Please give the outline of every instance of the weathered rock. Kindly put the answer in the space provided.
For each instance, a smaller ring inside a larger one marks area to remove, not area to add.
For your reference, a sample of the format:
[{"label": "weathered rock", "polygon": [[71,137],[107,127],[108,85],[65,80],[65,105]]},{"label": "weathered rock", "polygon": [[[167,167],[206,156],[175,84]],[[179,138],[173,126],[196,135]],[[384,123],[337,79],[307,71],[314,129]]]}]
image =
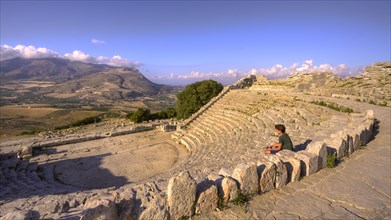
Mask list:
[{"label": "weathered rock", "polygon": [[213,211],[217,208],[218,200],[219,200],[218,195],[217,187],[210,181],[205,181],[201,184],[199,184],[199,188],[197,194],[197,199],[195,211],[196,214],[205,213],[207,213]]},{"label": "weathered rock", "polygon": [[143,210],[138,219],[142,220],[157,219],[169,219],[169,213],[167,209],[167,204],[166,199],[164,195],[164,193],[159,193],[151,195],[143,200],[143,205],[145,209]]},{"label": "weathered rock", "polygon": [[41,200],[35,204],[36,209],[41,215],[45,215],[50,214],[67,212],[69,210],[70,206],[69,207],[69,202],[58,196],[53,196],[43,200]]},{"label": "weathered rock", "polygon": [[252,195],[258,192],[258,178],[256,164],[251,162],[252,163],[242,163],[236,166],[235,170],[233,171],[232,178],[236,179],[238,181],[240,189],[242,194],[247,195]]},{"label": "weathered rock", "polygon": [[312,143],[311,143],[307,146],[306,151],[318,155],[318,164],[317,171],[321,170],[322,169],[326,166],[328,153],[327,150],[326,144],[325,144],[322,142],[314,142]]},{"label": "weathered rock", "polygon": [[196,183],[187,171],[183,171],[177,176],[171,178],[168,185],[167,192],[167,200],[169,207],[171,219],[179,219],[183,217],[189,217],[193,215],[193,208],[195,203],[196,191]]},{"label": "weathered rock", "polygon": [[348,150],[348,145],[346,140],[345,140],[337,134],[335,134],[330,136],[330,138],[324,140],[325,145],[326,143],[326,149],[327,147],[328,154],[332,154],[336,153],[337,158],[341,159],[342,158],[345,156]]},{"label": "weathered rock", "polygon": [[267,155],[267,158],[276,165],[275,185],[275,188],[278,189],[287,184],[288,178],[288,173],[287,169],[284,164],[281,160],[279,156],[275,155]]},{"label": "weathered rock", "polygon": [[117,219],[117,211],[115,203],[111,200],[113,196],[105,195],[100,195],[89,198],[84,205],[84,210],[82,214],[80,219],[83,220],[94,220],[98,219],[101,220],[106,220]]},{"label": "weathered rock", "polygon": [[288,150],[283,150],[279,152],[276,155],[280,156],[280,158],[283,162],[287,170],[288,174],[288,182],[295,182],[299,181],[301,170],[301,165],[300,160],[296,159],[294,156],[295,152]]},{"label": "weathered rock", "polygon": [[27,160],[29,160],[32,156],[33,152],[33,148],[30,146],[23,146],[20,151],[20,155],[22,159]]},{"label": "weathered rock", "polygon": [[318,157],[316,154],[305,151],[300,151],[296,154],[295,158],[299,159],[301,163],[301,176],[306,176],[310,175],[314,173],[318,170]]},{"label": "weathered rock", "polygon": [[13,210],[13,211],[8,213],[0,218],[2,220],[36,220],[40,219],[40,214],[36,211],[31,210],[27,211],[23,210]]},{"label": "weathered rock", "polygon": [[118,207],[118,211],[119,219],[122,220],[132,219],[133,218],[133,214],[132,211],[134,207],[136,198],[135,192],[130,188],[126,188],[123,192],[118,193],[118,192],[114,194],[115,199],[115,203],[116,203]]},{"label": "weathered rock", "polygon": [[259,181],[259,189],[260,193],[264,193],[269,191],[273,189],[275,180],[276,166],[275,164],[269,161],[263,159],[257,162],[257,170]]},{"label": "weathered rock", "polygon": [[218,174],[222,176],[231,176],[233,171],[227,168],[223,167],[224,168],[221,168]]},{"label": "weathered rock", "polygon": [[374,118],[374,111],[372,110],[367,110],[366,115],[366,119],[368,119],[373,120]]},{"label": "weathered rock", "polygon": [[217,185],[218,192],[220,197],[223,199],[223,203],[226,205],[229,201],[232,201],[238,198],[239,189],[237,183],[233,178],[227,176],[223,178],[221,182],[221,185]]},{"label": "weathered rock", "polygon": [[169,219],[169,214],[168,209],[167,200],[164,193],[160,190],[155,182],[149,182],[135,187],[136,194],[136,198],[134,201],[133,209],[131,211],[133,218],[129,219]]}]

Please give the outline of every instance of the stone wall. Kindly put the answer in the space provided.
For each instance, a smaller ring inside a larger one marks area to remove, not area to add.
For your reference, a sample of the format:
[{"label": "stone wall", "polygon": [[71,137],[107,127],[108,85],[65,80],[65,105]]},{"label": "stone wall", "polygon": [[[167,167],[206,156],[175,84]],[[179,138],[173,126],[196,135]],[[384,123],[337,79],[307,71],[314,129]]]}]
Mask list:
[{"label": "stone wall", "polygon": [[[248,197],[259,194],[264,194],[271,190],[279,188],[291,182],[299,181],[301,177],[307,176],[317,172],[326,166],[328,155],[335,154],[339,160],[355,152],[359,147],[367,144],[373,137],[375,126],[374,113],[369,109],[363,117],[363,125],[353,129],[339,131],[322,141],[310,143],[305,150],[297,152],[283,150],[274,155],[261,155],[258,161],[250,161],[238,164],[234,170],[224,170],[216,174],[211,174],[204,180],[196,182],[188,171],[183,171],[171,178],[166,189],[159,189],[155,183],[146,183],[131,190],[123,191],[110,198],[106,197],[95,197],[88,199],[81,219],[99,218],[126,219],[181,219],[188,218],[195,214],[214,211],[220,205],[224,205],[236,199],[241,194]],[[122,204],[128,204],[124,208]]]}]

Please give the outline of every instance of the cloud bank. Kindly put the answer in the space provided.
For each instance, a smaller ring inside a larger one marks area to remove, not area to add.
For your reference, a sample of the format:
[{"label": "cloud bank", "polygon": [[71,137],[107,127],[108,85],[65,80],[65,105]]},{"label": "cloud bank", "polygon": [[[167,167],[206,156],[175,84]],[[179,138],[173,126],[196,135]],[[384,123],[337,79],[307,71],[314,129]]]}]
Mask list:
[{"label": "cloud bank", "polygon": [[18,57],[25,58],[62,58],[74,61],[79,61],[87,63],[104,64],[121,67],[138,67],[142,65],[142,63],[137,61],[130,61],[118,55],[116,55],[111,58],[106,57],[102,56],[95,57],[83,52],[79,50],[75,50],[70,53],[66,53],[62,55],[52,50],[45,48],[41,47],[37,48],[33,46],[18,45],[14,47],[7,45],[1,45],[0,50],[0,61],[1,61]]},{"label": "cloud bank", "polygon": [[184,84],[192,82],[197,81],[208,79],[212,79],[220,82],[224,84],[231,84],[235,82],[241,78],[248,75],[261,75],[265,76],[270,79],[282,78],[286,78],[294,73],[301,72],[331,72],[339,76],[343,77],[356,75],[363,72],[363,68],[351,68],[345,64],[341,64],[334,66],[327,64],[314,65],[313,60],[307,60],[300,64],[295,63],[290,66],[284,66],[280,64],[277,64],[269,68],[253,68],[248,71],[241,72],[235,69],[229,69],[224,72],[213,72],[205,73],[194,71],[187,74],[175,74],[171,73],[168,77],[159,77],[156,79],[165,82],[169,82],[169,79],[177,84]]}]

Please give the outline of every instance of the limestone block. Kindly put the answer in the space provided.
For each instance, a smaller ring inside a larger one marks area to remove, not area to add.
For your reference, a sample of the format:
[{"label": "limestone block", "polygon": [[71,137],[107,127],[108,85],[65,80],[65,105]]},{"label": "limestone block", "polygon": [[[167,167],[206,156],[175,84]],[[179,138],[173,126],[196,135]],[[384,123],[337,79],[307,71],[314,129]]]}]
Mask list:
[{"label": "limestone block", "polygon": [[353,151],[355,151],[361,146],[360,137],[360,133],[361,133],[356,127],[356,129],[349,131],[349,134],[352,138],[352,143]]},{"label": "limestone block", "polygon": [[167,190],[167,200],[169,207],[171,219],[179,219],[185,217],[189,217],[193,215],[193,208],[195,203],[196,195],[196,183],[187,171],[183,171],[177,176],[172,177],[169,182]]},{"label": "limestone block", "polygon": [[219,170],[219,173],[218,174],[222,176],[231,176],[233,171],[227,168],[223,167]]},{"label": "limestone block", "polygon": [[362,144],[362,145],[366,145],[369,142],[370,138],[370,132],[368,128],[367,130],[367,126],[365,124],[361,124],[358,128],[360,132],[360,140]]},{"label": "limestone block", "polygon": [[306,151],[318,155],[318,166],[317,171],[321,170],[322,169],[326,166],[328,153],[327,150],[326,144],[325,144],[322,142],[314,142],[312,143],[311,143],[307,146]]},{"label": "limestone block", "polygon": [[318,170],[318,157],[316,154],[305,151],[301,151],[296,154],[295,158],[299,159],[301,163],[301,176],[308,176],[314,173]]},{"label": "limestone block", "polygon": [[257,170],[259,181],[259,189],[260,193],[264,193],[269,191],[273,189],[274,188],[275,176],[276,165],[272,162],[265,160],[259,160],[257,163]]},{"label": "limestone block", "polygon": [[230,201],[232,201],[238,198],[239,189],[237,183],[233,178],[226,176],[221,180],[221,184],[218,184],[217,187],[219,195],[222,198],[225,205]]},{"label": "limestone block", "polygon": [[288,182],[295,182],[299,181],[301,170],[301,165],[300,160],[296,159],[294,156],[295,152],[288,150],[285,150],[278,152],[276,155],[280,156],[280,158],[283,162],[286,168],[288,173],[288,178],[287,176]]},{"label": "limestone block", "polygon": [[195,211],[196,214],[205,213],[207,213],[213,211],[217,208],[218,200],[219,200],[218,195],[217,187],[209,181],[205,181],[204,184],[200,184],[202,185],[197,191],[197,199]]},{"label": "limestone block", "polygon": [[325,145],[326,143],[326,149],[327,147],[328,154],[332,154],[336,153],[337,157],[339,159],[344,157],[348,150],[348,148],[347,141],[340,137],[339,135],[335,134],[333,135],[331,135],[331,137],[324,140]]},{"label": "limestone block", "polygon": [[281,160],[279,156],[275,155],[267,155],[267,158],[276,165],[275,182],[274,186],[275,186],[276,189],[282,188],[281,187],[286,185],[288,180],[288,172],[286,167],[282,161]]},{"label": "limestone block", "polygon": [[80,220],[97,220],[95,219],[104,220],[117,219],[117,211],[115,203],[109,198],[112,196],[104,195],[99,195],[90,198],[85,202],[84,206],[84,210],[81,216]]},{"label": "limestone block", "polygon": [[241,192],[245,195],[252,195],[258,192],[258,178],[256,164],[251,162],[252,163],[242,163],[236,166],[236,167],[233,172],[232,177],[238,181]]}]

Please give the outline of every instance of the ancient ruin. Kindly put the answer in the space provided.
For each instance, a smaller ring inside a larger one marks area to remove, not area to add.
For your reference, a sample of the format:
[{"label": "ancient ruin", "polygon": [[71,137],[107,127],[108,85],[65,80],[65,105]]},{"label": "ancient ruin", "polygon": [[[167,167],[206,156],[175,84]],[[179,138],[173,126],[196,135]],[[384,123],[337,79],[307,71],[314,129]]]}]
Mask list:
[{"label": "ancient ruin", "polygon": [[[287,79],[269,80],[261,76],[250,76],[242,79],[234,85],[225,87],[221,93],[188,119],[178,124],[170,122],[151,123],[137,126],[131,125],[118,126],[114,129],[87,134],[77,134],[3,143],[0,154],[0,218],[5,219],[41,218],[98,219],[181,219],[197,214],[213,212],[220,206],[232,202],[240,196],[250,196],[267,194],[314,174],[325,168],[329,156],[334,155],[341,160],[348,157],[372,140],[376,132],[376,111],[371,109],[359,110],[336,104],[333,100],[349,99],[360,104],[366,102],[380,106],[391,106],[391,63],[377,63],[361,75],[345,79],[326,73],[296,74]],[[295,145],[296,152],[283,151],[273,155],[263,155],[263,148],[276,141],[277,137],[274,133],[274,124],[284,124]],[[21,151],[16,152],[18,145]]]}]

